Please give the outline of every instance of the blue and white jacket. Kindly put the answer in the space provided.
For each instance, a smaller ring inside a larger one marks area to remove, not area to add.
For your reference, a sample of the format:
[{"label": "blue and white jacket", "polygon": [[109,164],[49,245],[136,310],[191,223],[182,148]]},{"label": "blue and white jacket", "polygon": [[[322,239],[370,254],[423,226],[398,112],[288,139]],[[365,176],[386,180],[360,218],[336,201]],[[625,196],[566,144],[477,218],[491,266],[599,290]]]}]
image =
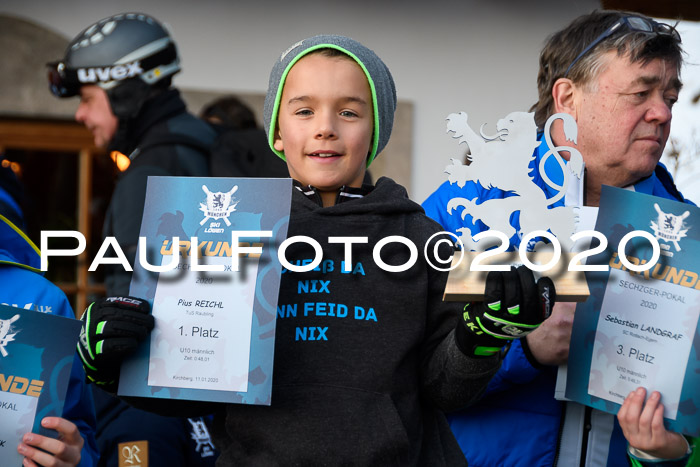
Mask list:
[{"label": "blue and white jacket", "polygon": [[[469,408],[452,414],[448,417],[454,433],[471,467],[514,466],[558,466],[579,465],[584,434],[588,430],[585,465],[612,466],[628,465],[626,450],[627,444],[615,417],[596,410],[588,409],[576,403],[556,400],[554,396],[557,367],[539,365],[519,341],[515,341],[506,356],[500,369],[491,381],[483,398]],[[464,222],[458,212],[448,215],[446,207],[450,199],[458,197],[474,200],[478,204],[490,199],[507,197],[513,194],[494,188],[487,189],[474,182],[467,182],[463,188],[446,181],[422,203],[427,215],[437,221],[448,231],[458,234],[457,228],[469,227],[473,235],[487,228],[480,220],[471,225],[471,216]],[[693,204],[682,196],[675,187],[671,176],[663,165],[659,163],[654,173],[633,186],[635,191]],[[544,142],[535,151],[530,173],[534,182],[544,190],[548,198],[554,194],[535,169],[548,148]],[[562,173],[553,166],[545,165],[546,174],[557,184],[561,183]],[[511,215],[510,224],[518,226],[519,211]],[[510,244],[517,246],[519,241],[515,235]]]},{"label": "blue and white jacket", "polygon": [[[73,318],[75,316],[66,296],[60,289],[44,278],[40,270],[40,256],[38,248],[30,241],[22,231],[0,214],[0,304]],[[76,353],[70,377],[62,416],[76,424],[85,442],[81,454],[80,466],[95,466],[98,458],[95,436],[96,423],[92,397],[85,381],[85,376],[79,359]]]}]

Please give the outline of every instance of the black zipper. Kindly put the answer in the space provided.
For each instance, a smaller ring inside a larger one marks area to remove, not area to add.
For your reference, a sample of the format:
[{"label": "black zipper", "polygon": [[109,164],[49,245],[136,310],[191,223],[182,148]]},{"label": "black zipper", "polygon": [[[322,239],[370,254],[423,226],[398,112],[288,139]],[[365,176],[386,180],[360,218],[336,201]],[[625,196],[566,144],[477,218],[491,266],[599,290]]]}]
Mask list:
[{"label": "black zipper", "polygon": [[583,433],[581,445],[581,450],[580,465],[581,467],[585,466],[587,452],[588,442],[589,433],[591,429],[591,420],[592,408],[587,406],[586,405],[585,409]]},{"label": "black zipper", "polygon": [[553,467],[556,467],[558,462],[563,434],[564,427],[566,419],[566,403],[564,402],[560,404],[562,407],[562,414],[560,418],[560,423],[558,431],[556,448],[555,452],[555,456],[553,462]]}]

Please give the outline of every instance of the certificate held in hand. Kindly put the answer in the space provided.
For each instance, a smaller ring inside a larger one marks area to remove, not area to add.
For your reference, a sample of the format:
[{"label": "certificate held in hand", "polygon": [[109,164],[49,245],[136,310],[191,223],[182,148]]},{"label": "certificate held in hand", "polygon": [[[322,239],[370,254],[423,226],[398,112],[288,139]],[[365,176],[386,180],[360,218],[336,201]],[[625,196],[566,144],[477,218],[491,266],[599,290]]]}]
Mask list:
[{"label": "certificate held in hand", "polygon": [[700,314],[700,209],[694,206],[625,190],[603,187],[596,230],[604,233],[611,247],[589,262],[608,265],[608,271],[587,274],[591,297],[577,307],[570,349],[566,397],[590,406],[615,414],[627,395],[638,387],[645,387],[648,393],[655,390],[661,393],[665,417],[671,430],[697,436],[700,432],[700,392],[700,335],[698,331],[698,318]]},{"label": "certificate held in hand", "polygon": [[286,237],[291,200],[291,180],[175,177],[150,177],[142,223],[140,244],[129,294],[151,301],[155,328],[133,358],[125,362],[121,370],[119,395],[270,405],[277,300],[282,269],[277,256],[277,247]]},{"label": "certificate held in hand", "polygon": [[75,349],[81,325],[80,321],[36,311],[0,305],[0,466],[15,466],[22,465],[23,456],[18,454],[17,447],[24,433],[33,432],[46,436],[56,437],[56,432],[42,428],[40,422],[46,416],[61,416],[75,355]]}]

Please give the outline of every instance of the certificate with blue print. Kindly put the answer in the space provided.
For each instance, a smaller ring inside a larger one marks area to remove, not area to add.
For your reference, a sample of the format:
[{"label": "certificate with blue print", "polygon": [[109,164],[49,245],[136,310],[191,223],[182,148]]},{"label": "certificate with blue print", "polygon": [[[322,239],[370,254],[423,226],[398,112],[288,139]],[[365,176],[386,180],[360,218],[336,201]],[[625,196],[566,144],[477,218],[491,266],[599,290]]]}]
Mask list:
[{"label": "certificate with blue print", "polygon": [[271,393],[277,300],[282,269],[277,254],[277,247],[286,239],[291,201],[292,179],[163,177],[149,177],[139,243],[130,290],[130,295],[149,300],[156,327],[131,358],[122,365],[118,395],[269,405]]},{"label": "certificate with blue print", "polygon": [[587,301],[577,305],[569,354],[566,398],[615,414],[628,394],[639,386],[661,393],[665,419],[670,429],[694,436],[700,435],[700,335],[698,331],[700,308],[700,209],[691,205],[625,190],[604,186],[595,230],[605,235],[608,243],[606,250],[588,259],[588,264],[607,265],[607,271],[585,273],[592,294]]},{"label": "certificate with blue print", "polygon": [[80,321],[35,311],[0,305],[0,465],[20,466],[24,457],[18,454],[17,447],[25,433],[32,432],[55,438],[58,432],[41,427],[40,422],[45,416],[62,416],[68,383],[76,352],[76,345],[81,325]]}]

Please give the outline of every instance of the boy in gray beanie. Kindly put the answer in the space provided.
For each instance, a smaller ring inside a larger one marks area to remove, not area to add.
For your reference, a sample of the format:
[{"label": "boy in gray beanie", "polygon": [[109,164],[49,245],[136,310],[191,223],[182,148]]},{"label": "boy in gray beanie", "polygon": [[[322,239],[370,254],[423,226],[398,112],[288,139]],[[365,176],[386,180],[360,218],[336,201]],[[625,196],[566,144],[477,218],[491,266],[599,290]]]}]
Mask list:
[{"label": "boy in gray beanie", "polygon": [[[466,465],[466,461],[441,412],[464,407],[478,397],[500,364],[499,350],[506,343],[535,329],[548,313],[542,306],[542,282],[536,285],[531,272],[524,269],[489,276],[487,283],[488,308],[479,302],[465,306],[441,301],[448,274],[431,266],[429,260],[416,254],[440,229],[407,194],[404,188],[387,178],[380,178],[375,186],[362,185],[366,168],[389,140],[396,103],[395,85],[387,67],[372,51],[350,39],[338,36],[318,36],[298,42],[284,52],[273,68],[265,106],[265,126],[271,148],[286,161],[296,187],[293,194],[288,236],[306,239],[289,245],[284,256],[291,265],[311,265],[303,272],[283,271],[278,301],[272,396],[268,406],[228,404],[215,437],[221,452],[217,465]],[[321,263],[310,264],[319,256],[309,242],[317,242],[323,248]],[[453,250],[443,241],[439,258],[449,257]],[[507,321],[513,335],[493,323]]]},{"label": "boy in gray beanie", "polygon": [[386,145],[392,132],[394,115],[397,101],[395,85],[390,71],[380,58],[372,51],[361,44],[347,37],[334,35],[319,35],[298,42],[284,52],[276,62],[271,72],[264,108],[264,123],[269,142],[274,151],[284,160],[284,154],[274,148],[274,129],[275,125],[271,123],[277,121],[282,90],[286,76],[293,65],[304,56],[317,50],[336,50],[340,53],[352,58],[361,67],[365,74],[370,86],[373,108],[373,117],[374,121],[372,149],[367,160],[367,167]]},{"label": "boy in gray beanie", "polygon": [[[226,425],[233,444],[222,450],[222,462],[271,464],[436,465],[466,464],[440,410],[465,407],[479,395],[499,365],[499,356],[476,351],[477,339],[460,317],[463,305],[441,301],[447,274],[431,267],[423,257],[403,272],[387,272],[373,257],[374,245],[388,237],[401,236],[421,248],[439,229],[408,196],[404,188],[387,178],[381,178],[374,187],[362,184],[364,172],[389,141],[397,99],[394,81],[387,67],[374,52],[348,37],[325,35],[302,40],[285,50],[272,68],[264,110],[264,123],[270,146],[286,162],[295,184],[288,236],[308,236],[323,246],[323,265],[307,272],[284,272],[280,289],[271,408],[228,406]],[[381,260],[390,265],[402,265],[412,261],[405,245],[390,244],[381,249]],[[285,252],[291,264],[306,264],[316,256],[308,243],[296,243]],[[523,315],[518,319],[536,324],[542,321],[538,299],[526,300],[518,293]],[[521,285],[522,294],[537,295],[535,281],[524,273],[509,272],[503,279]],[[355,237],[351,255],[345,256],[351,245],[332,242],[340,236]],[[500,348],[507,339],[490,339],[491,348]]]}]

